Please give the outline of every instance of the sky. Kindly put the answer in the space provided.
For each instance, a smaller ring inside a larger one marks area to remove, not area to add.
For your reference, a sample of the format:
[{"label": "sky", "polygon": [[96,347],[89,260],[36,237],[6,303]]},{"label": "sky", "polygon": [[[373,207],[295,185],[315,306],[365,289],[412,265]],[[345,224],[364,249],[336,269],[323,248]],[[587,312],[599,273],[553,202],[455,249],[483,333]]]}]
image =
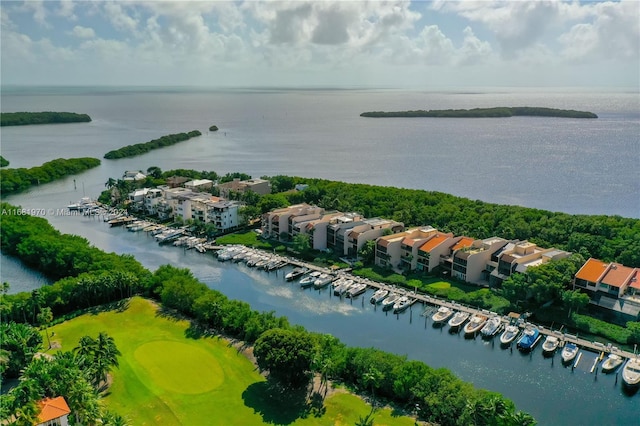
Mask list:
[{"label": "sky", "polygon": [[114,85],[242,87],[328,87],[415,88],[426,89],[505,86],[512,87],[620,87],[636,89],[640,86],[640,0],[604,1],[446,1],[418,2],[402,1],[92,1],[0,1],[1,28],[1,85]]}]

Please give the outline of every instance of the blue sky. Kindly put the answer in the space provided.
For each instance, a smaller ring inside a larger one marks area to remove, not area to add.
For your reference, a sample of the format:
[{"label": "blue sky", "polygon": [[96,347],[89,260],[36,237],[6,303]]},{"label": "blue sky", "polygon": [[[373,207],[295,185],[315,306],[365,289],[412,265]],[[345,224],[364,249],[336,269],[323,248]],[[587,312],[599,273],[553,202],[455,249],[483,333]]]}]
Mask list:
[{"label": "blue sky", "polygon": [[267,86],[318,87],[393,87],[428,89],[495,86],[560,87],[573,86],[638,88],[640,77],[640,1],[629,0],[601,2],[585,1],[445,1],[423,2],[395,1],[159,1],[1,1],[1,84],[6,85],[184,85],[226,87]]}]

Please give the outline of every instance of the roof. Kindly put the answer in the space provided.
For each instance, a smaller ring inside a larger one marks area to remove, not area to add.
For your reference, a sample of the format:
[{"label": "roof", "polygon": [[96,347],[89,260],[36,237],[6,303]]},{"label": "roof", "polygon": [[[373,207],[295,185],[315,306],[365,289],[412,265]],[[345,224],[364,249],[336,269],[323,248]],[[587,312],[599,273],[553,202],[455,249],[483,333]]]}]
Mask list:
[{"label": "roof", "polygon": [[39,423],[44,423],[57,418],[70,414],[71,411],[65,400],[62,396],[54,398],[46,398],[38,402],[38,407],[40,408],[40,412],[38,415],[38,419]]},{"label": "roof", "polygon": [[640,279],[639,281],[640,275],[640,270],[636,269],[635,269],[633,273],[633,275],[630,281],[630,282],[629,286],[636,289],[640,289]]},{"label": "roof", "polygon": [[474,239],[469,237],[463,237],[452,247],[452,251],[467,247],[470,247],[474,241]]},{"label": "roof", "polygon": [[602,275],[608,265],[608,264],[597,259],[590,258],[575,275],[576,278],[595,283]]},{"label": "roof", "polygon": [[437,234],[434,236],[422,245],[419,249],[420,250],[425,252],[429,252],[439,245],[445,241],[450,238],[450,236],[443,234]]},{"label": "roof", "polygon": [[622,287],[630,278],[634,270],[633,269],[617,263],[612,263],[600,282],[615,287]]}]

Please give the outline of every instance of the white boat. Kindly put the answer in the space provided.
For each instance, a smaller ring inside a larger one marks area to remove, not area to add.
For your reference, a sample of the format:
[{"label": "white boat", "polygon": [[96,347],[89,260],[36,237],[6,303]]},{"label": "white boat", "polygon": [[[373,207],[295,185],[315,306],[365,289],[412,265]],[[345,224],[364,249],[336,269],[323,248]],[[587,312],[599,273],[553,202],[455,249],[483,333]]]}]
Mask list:
[{"label": "white boat", "polygon": [[375,304],[381,303],[384,299],[389,293],[389,291],[385,289],[378,289],[371,297],[370,299],[370,303]]},{"label": "white boat", "polygon": [[321,288],[329,284],[333,281],[334,277],[333,275],[328,274],[324,273],[317,277],[313,284],[314,288]]},{"label": "white boat", "polygon": [[470,316],[470,314],[466,312],[458,311],[449,319],[448,324],[451,328],[458,328],[464,324]]},{"label": "white boat", "polygon": [[625,365],[622,371],[622,375],[623,381],[626,385],[631,386],[638,386],[640,383],[640,356],[635,358],[630,358]]},{"label": "white boat", "polygon": [[499,332],[502,326],[502,322],[500,317],[494,316],[487,321],[480,331],[483,337],[488,338],[492,337]]},{"label": "white boat", "polygon": [[564,346],[561,355],[563,362],[567,363],[571,362],[575,358],[579,351],[579,347],[575,344],[571,342],[567,342]]},{"label": "white boat", "polygon": [[333,285],[333,292],[335,296],[340,296],[344,294],[345,294],[349,287],[353,284],[353,280],[345,278],[346,277],[340,277]]},{"label": "white boat", "polygon": [[432,319],[435,324],[443,323],[446,321],[454,314],[453,310],[447,307],[443,306],[442,306],[432,315]]},{"label": "white boat", "polygon": [[66,207],[70,210],[73,210],[82,211],[93,207],[96,206],[95,202],[88,197],[83,197],[82,199],[75,203],[70,204]]},{"label": "white boat", "polygon": [[542,346],[543,352],[543,354],[552,354],[555,352],[559,345],[559,339],[555,336],[551,335],[547,335],[544,341]]},{"label": "white boat", "polygon": [[602,369],[603,373],[609,373],[615,370],[624,362],[624,358],[616,354],[609,354],[602,364]]},{"label": "white boat", "polygon": [[500,339],[501,344],[505,345],[509,345],[511,343],[516,339],[520,332],[520,329],[516,326],[511,324],[511,325],[506,326],[504,332],[501,334]]},{"label": "white boat", "polygon": [[382,304],[383,310],[387,310],[392,309],[396,301],[401,297],[397,294],[393,293],[390,293],[382,302]]},{"label": "white boat", "polygon": [[312,286],[317,278],[321,275],[321,272],[317,271],[313,271],[302,277],[302,278],[299,282],[301,287],[303,287],[303,288]]},{"label": "white boat", "polygon": [[353,298],[365,292],[367,288],[367,285],[363,283],[353,283],[348,289],[346,293],[346,297]]},{"label": "white boat", "polygon": [[285,275],[285,280],[288,281],[292,281],[300,277],[306,273],[308,271],[307,268],[301,267],[296,267],[290,272]]},{"label": "white boat", "polygon": [[393,307],[394,313],[400,313],[407,309],[410,305],[411,305],[412,301],[409,297],[405,295],[406,296],[402,296],[394,303]]},{"label": "white boat", "polygon": [[486,316],[478,314],[474,314],[471,318],[469,322],[464,326],[464,330],[465,334],[471,335],[477,333],[485,324],[488,318]]}]

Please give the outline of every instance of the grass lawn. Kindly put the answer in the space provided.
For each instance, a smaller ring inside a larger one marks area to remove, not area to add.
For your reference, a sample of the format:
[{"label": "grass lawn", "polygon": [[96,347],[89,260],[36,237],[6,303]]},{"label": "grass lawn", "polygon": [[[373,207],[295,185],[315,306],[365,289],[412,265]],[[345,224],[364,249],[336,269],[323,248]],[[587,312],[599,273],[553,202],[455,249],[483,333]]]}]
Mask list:
[{"label": "grass lawn", "polygon": [[[152,302],[141,298],[132,298],[125,309],[84,315],[50,328],[55,334],[52,340],[60,345],[62,350],[72,350],[83,335],[96,336],[101,330],[113,337],[122,355],[119,359],[120,367],[112,372],[113,383],[103,401],[109,409],[128,418],[131,425],[181,424],[186,425],[246,425],[269,424],[314,425],[352,425],[371,408],[357,397],[346,393],[337,393],[330,396],[321,404],[306,405],[302,396],[295,404],[295,396],[272,396],[264,379],[245,356],[239,353],[223,339],[213,338],[194,339],[185,337],[189,322],[160,315]],[[391,410],[378,410],[375,415],[375,425],[414,425],[413,420],[407,417],[394,416]]]}]

